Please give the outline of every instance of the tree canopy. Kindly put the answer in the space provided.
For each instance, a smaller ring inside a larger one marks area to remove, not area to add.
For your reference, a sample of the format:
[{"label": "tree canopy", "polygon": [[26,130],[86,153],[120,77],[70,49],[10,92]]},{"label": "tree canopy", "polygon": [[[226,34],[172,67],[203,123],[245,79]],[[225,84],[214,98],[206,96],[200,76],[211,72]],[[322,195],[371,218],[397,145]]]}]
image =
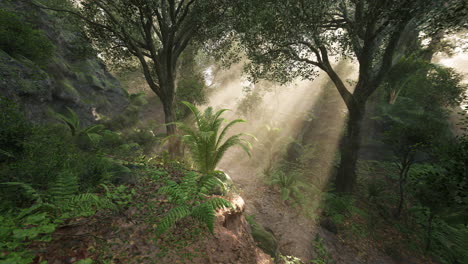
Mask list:
[{"label": "tree canopy", "polygon": [[[442,23],[433,23],[436,16],[439,22],[447,21],[443,27],[447,28],[457,25],[449,15],[444,15],[443,10],[457,6],[461,1],[451,1],[445,4],[432,0],[386,0],[382,1],[360,0],[346,0],[290,1],[269,0],[265,1],[237,1],[234,8],[239,15],[235,22],[235,28],[239,33],[239,40],[245,48],[251,62],[248,67],[253,79],[264,78],[286,82],[298,77],[305,79],[313,79],[320,69],[330,77],[344,101],[349,111],[349,119],[346,132],[341,145],[341,163],[336,183],[339,191],[351,191],[355,178],[356,161],[360,143],[360,126],[365,110],[367,99],[381,84],[397,59],[396,57],[402,35],[409,28],[424,28],[428,31],[439,27]],[[351,86],[347,85],[333,65],[333,61],[346,58],[359,64],[358,82]]]}]

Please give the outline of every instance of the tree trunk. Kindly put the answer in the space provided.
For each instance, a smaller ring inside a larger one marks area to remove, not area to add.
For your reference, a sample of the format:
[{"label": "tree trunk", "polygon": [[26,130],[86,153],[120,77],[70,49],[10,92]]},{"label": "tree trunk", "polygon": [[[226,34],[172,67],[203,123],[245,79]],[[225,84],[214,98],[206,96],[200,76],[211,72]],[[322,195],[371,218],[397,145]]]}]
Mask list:
[{"label": "tree trunk", "polygon": [[346,133],[343,138],[341,144],[340,149],[341,155],[341,159],[335,184],[336,186],[336,191],[342,193],[351,193],[353,189],[356,179],[356,168],[361,139],[360,136],[361,124],[364,116],[365,108],[365,102],[364,104],[357,109],[350,111],[348,119]]},{"label": "tree trunk", "polygon": [[[170,137],[168,141],[168,151],[171,158],[175,158],[181,156],[181,148],[180,139],[176,136],[177,132],[177,128],[174,122],[176,122],[176,114],[174,106],[174,95],[165,97],[160,97],[162,103],[165,116],[166,132],[168,137]],[[174,81],[168,81],[159,83],[164,90],[169,91],[175,91],[175,85]]]},{"label": "tree trunk", "polygon": [[175,111],[173,106],[173,102],[167,101],[168,102],[163,103],[165,118],[166,129],[167,135],[168,136],[170,137],[168,141],[168,151],[172,159],[173,158],[180,156],[180,139],[176,137],[177,132],[177,128],[175,124],[173,123],[177,120],[176,119]]},{"label": "tree trunk", "polygon": [[409,171],[413,160],[412,153],[407,153],[408,157],[404,159],[402,163],[399,178],[399,201],[396,214],[395,216],[398,218],[401,216],[401,212],[402,212],[405,199],[405,190],[404,190],[407,180]]}]

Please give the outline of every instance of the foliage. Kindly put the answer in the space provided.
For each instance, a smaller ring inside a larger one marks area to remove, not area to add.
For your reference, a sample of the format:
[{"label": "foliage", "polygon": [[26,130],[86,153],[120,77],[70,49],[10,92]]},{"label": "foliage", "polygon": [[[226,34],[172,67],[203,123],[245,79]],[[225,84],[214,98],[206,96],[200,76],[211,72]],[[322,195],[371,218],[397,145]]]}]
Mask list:
[{"label": "foliage", "polygon": [[[43,7],[43,8],[71,14],[85,22],[87,34],[106,61],[112,61],[118,64],[125,64],[130,60],[137,60],[143,71],[146,81],[151,89],[159,98],[164,106],[166,129],[167,135],[175,135],[176,129],[174,122],[176,118],[175,108],[177,63],[182,53],[190,43],[200,40],[218,36],[222,30],[217,23],[224,17],[223,0],[184,1],[170,2],[159,0],[138,1],[124,0],[105,0],[101,1],[83,0],[76,9],[57,7]],[[175,138],[171,138],[168,151],[173,155],[179,154],[179,145]],[[138,31],[142,34],[134,34]],[[216,6],[221,8],[212,8]]]},{"label": "foliage", "polygon": [[310,262],[313,264],[330,264],[334,263],[333,259],[330,252],[327,249],[323,242],[323,240],[317,233],[316,235],[313,242],[313,246],[317,255],[315,259]]},{"label": "foliage", "polygon": [[322,195],[323,203],[323,215],[330,218],[334,223],[338,225],[342,225],[347,218],[356,215],[365,215],[365,212],[356,206],[356,199],[350,195],[334,194],[336,193],[327,192]]},{"label": "foliage", "polygon": [[109,199],[90,193],[78,193],[78,184],[76,176],[69,174],[60,177],[53,182],[50,191],[45,195],[41,194],[29,185],[21,182],[9,182],[0,184],[5,188],[12,188],[19,192],[24,193],[24,196],[34,201],[32,205],[28,208],[17,211],[9,210],[5,216],[0,216],[1,223],[0,226],[0,263],[31,263],[34,256],[26,247],[33,242],[47,242],[51,240],[51,233],[54,232],[56,227],[66,219],[76,217],[93,215],[100,208],[114,209],[115,205]]},{"label": "foliage", "polygon": [[[177,97],[179,102],[186,101],[191,103],[195,105],[201,105],[207,102],[205,94],[206,86],[204,83],[204,78],[200,75],[196,76],[192,76],[188,75],[190,76],[185,76],[180,80],[178,82]],[[182,119],[186,117],[190,114],[190,111],[187,111],[183,104],[178,104],[177,109],[177,114],[178,120]]]},{"label": "foliage", "polygon": [[52,54],[54,46],[41,30],[36,29],[30,24],[25,21],[25,19],[14,13],[0,8],[0,49],[1,49],[13,57],[23,56],[40,65],[45,64]]},{"label": "foliage", "polygon": [[298,177],[299,176],[297,172],[290,172],[286,173],[281,170],[276,170],[272,175],[270,181],[269,179],[269,184],[273,185],[277,185],[280,189],[281,193],[281,199],[284,201],[291,200],[300,203],[303,199],[303,190],[300,189],[307,186],[299,180]]},{"label": "foliage", "polygon": [[191,217],[201,223],[206,225],[211,233],[213,232],[216,210],[221,208],[233,206],[228,201],[222,198],[214,197],[212,198],[208,197],[208,193],[216,186],[222,184],[215,176],[206,176],[200,177],[194,172],[189,172],[183,177],[181,182],[177,183],[173,181],[168,181],[166,185],[157,190],[159,194],[167,195],[168,199],[174,206],[161,220],[157,227],[157,234],[161,235],[174,225],[179,221],[187,217]]},{"label": "foliage", "polygon": [[292,256],[284,256],[280,254],[279,257],[279,258],[282,262],[280,263],[289,264],[302,264],[305,263],[300,260],[302,259]]},{"label": "foliage", "polygon": [[34,254],[27,249],[27,246],[33,242],[46,242],[51,240],[51,234],[55,229],[57,225],[51,222],[51,220],[46,213],[40,213],[27,216],[26,217],[22,216],[27,209],[23,209],[18,216],[10,214],[2,214],[0,217],[0,264],[6,264],[13,263],[24,264],[33,263]]},{"label": "foliage", "polygon": [[245,93],[244,97],[240,100],[239,101],[237,108],[237,112],[243,116],[246,117],[252,117],[255,111],[261,107],[262,101],[263,99],[260,93],[256,90],[252,91],[248,91],[250,92]]},{"label": "foliage", "polygon": [[458,106],[462,100],[463,93],[466,89],[466,85],[462,83],[462,76],[453,69],[430,63],[415,55],[407,57],[402,57],[397,64],[393,66],[386,78],[386,83],[385,87],[389,97],[388,102],[393,105],[399,96],[410,98],[416,101],[419,105],[425,109],[430,109],[436,107]]},{"label": "foliage", "polygon": [[135,189],[131,189],[128,187],[124,185],[120,185],[118,186],[101,184],[101,186],[105,189],[106,193],[105,195],[107,199],[108,199],[120,207],[125,207],[129,204],[133,197],[136,193]]},{"label": "foliage", "polygon": [[[369,98],[383,82],[384,78],[391,68],[397,53],[398,45],[405,31],[412,25],[418,29],[427,23],[430,18],[427,14],[433,12],[439,14],[441,20],[450,19],[443,13],[437,13],[444,7],[441,2],[432,0],[398,1],[374,1],[370,0],[358,1],[313,0],[296,2],[292,1],[270,0],[266,1],[238,1],[233,4],[233,9],[236,15],[231,23],[238,34],[239,43],[245,48],[249,61],[246,68],[253,80],[267,79],[285,83],[299,78],[306,79],[314,79],[320,69],[328,75],[341,96],[349,112],[348,124],[341,146],[340,166],[336,180],[336,190],[342,192],[351,192],[356,180],[355,172],[360,142],[360,124],[364,116],[366,103]],[[341,59],[350,59],[360,65],[356,84],[351,89],[347,86],[339,68],[331,63],[332,56]]]},{"label": "foliage", "polygon": [[104,129],[104,126],[100,124],[95,125],[91,125],[87,127],[81,127],[79,118],[77,114],[71,109],[67,107],[69,114],[68,116],[59,113],[55,113],[56,118],[61,121],[65,123],[69,128],[72,136],[80,140],[85,140],[85,144],[96,145],[98,144],[102,137],[99,133]]},{"label": "foliage", "polygon": [[393,67],[389,74],[386,88],[390,89],[388,103],[384,102],[378,108],[377,122],[385,131],[382,139],[391,149],[395,156],[395,162],[399,171],[399,201],[395,215],[400,216],[405,200],[405,188],[410,170],[415,162],[417,155],[430,150],[431,146],[436,146],[451,139],[451,135],[447,121],[446,107],[459,105],[463,99],[463,94],[466,87],[462,84],[460,75],[450,69],[428,63],[414,55],[408,58],[402,58],[398,64]]},{"label": "foliage", "polygon": [[0,112],[2,113],[0,116],[0,148],[2,151],[3,157],[0,155],[0,162],[5,158],[4,156],[8,156],[14,155],[19,152],[23,149],[22,143],[32,132],[32,125],[27,122],[24,116],[20,110],[17,104],[10,100],[4,97],[0,97]]},{"label": "foliage", "polygon": [[423,207],[427,209],[426,213],[422,215],[422,224],[427,232],[426,239],[426,250],[431,250],[444,259],[449,263],[456,261],[466,262],[467,253],[466,248],[468,248],[468,231],[466,227],[468,216],[468,183],[467,172],[468,170],[466,162],[468,159],[468,141],[466,136],[462,136],[457,140],[447,146],[438,149],[435,154],[439,157],[435,164],[427,166],[420,170],[412,177],[411,187],[415,197]]},{"label": "foliage", "polygon": [[199,48],[191,44],[182,54],[179,63],[179,75],[177,83],[176,98],[177,103],[176,107],[177,115],[177,120],[180,120],[186,117],[190,114],[190,110],[185,107],[181,102],[186,101],[195,105],[202,105],[207,102],[206,93],[207,88],[200,63],[198,59]]},{"label": "foliage", "polygon": [[184,133],[182,140],[187,145],[198,170],[205,174],[214,172],[216,166],[228,149],[234,146],[239,146],[250,156],[251,145],[248,141],[242,138],[245,134],[242,133],[231,136],[225,140],[224,139],[229,129],[237,123],[246,122],[241,119],[237,119],[230,122],[221,129],[221,126],[224,120],[221,116],[228,109],[223,109],[213,113],[213,108],[209,107],[202,113],[193,105],[187,102],[182,103],[187,106],[193,114],[195,118],[196,129],[192,128],[185,124],[180,122],[176,123],[178,128]]}]

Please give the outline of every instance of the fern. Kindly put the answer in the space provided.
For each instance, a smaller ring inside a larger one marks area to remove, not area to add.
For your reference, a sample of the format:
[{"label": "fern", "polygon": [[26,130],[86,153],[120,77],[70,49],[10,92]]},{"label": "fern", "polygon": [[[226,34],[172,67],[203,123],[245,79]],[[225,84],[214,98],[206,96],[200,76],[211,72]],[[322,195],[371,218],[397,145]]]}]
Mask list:
[{"label": "fern", "polygon": [[209,176],[200,177],[194,172],[190,172],[185,175],[180,183],[177,183],[173,181],[168,181],[166,185],[162,187],[158,190],[158,194],[166,195],[169,201],[173,203],[176,206],[172,209],[162,218],[157,227],[156,233],[159,237],[179,221],[187,217],[191,217],[197,221],[206,225],[209,231],[213,233],[215,218],[215,211],[222,208],[228,208],[232,206],[228,201],[222,198],[209,198],[208,193],[215,187],[223,183],[212,174]]},{"label": "fern", "polygon": [[59,174],[49,190],[49,194],[52,200],[56,200],[60,201],[61,200],[70,198],[70,197],[78,192],[78,180],[75,174],[69,171],[65,171],[60,174]]},{"label": "fern", "polygon": [[278,171],[272,174],[272,178],[268,183],[272,185],[276,185],[280,188],[281,194],[281,199],[284,201],[289,200],[293,200],[296,202],[300,203],[303,198],[301,188],[305,188],[306,186],[305,184],[298,180],[298,174],[294,172],[292,173],[286,173],[282,171]]},{"label": "fern", "polygon": [[230,128],[236,124],[246,122],[241,119],[237,119],[230,122],[221,129],[221,125],[225,120],[220,116],[228,109],[224,109],[214,112],[212,107],[207,108],[202,114],[194,105],[184,101],[182,103],[188,107],[195,117],[196,128],[193,128],[183,123],[179,122],[175,123],[184,134],[182,140],[188,147],[192,157],[197,167],[197,169],[206,174],[213,173],[217,165],[228,149],[234,146],[239,146],[250,156],[251,143],[246,140],[242,137],[248,135],[243,133],[234,135],[224,140]]},{"label": "fern", "polygon": [[191,211],[185,206],[180,206],[174,208],[168,212],[158,225],[157,228],[156,234],[159,235],[163,234],[165,232],[170,228],[176,224],[176,222],[190,215],[191,215]]},{"label": "fern", "polygon": [[27,183],[19,182],[13,182],[1,183],[3,186],[19,188],[24,197],[35,202],[31,207],[24,209],[19,216],[20,218],[39,212],[45,212],[64,218],[88,215],[94,214],[97,209],[115,209],[116,205],[111,200],[106,197],[101,197],[92,193],[78,193],[79,189],[78,177],[74,173],[66,171],[59,175],[51,185],[47,191],[48,195],[43,195]]},{"label": "fern", "polygon": [[80,125],[80,121],[78,116],[75,111],[67,107],[69,114],[68,116],[58,113],[56,113],[54,114],[56,118],[57,119],[64,122],[69,128],[71,132],[72,136],[74,136],[78,134],[77,132],[78,132]]},{"label": "fern", "polygon": [[2,185],[6,186],[10,186],[19,187],[22,191],[21,193],[26,196],[24,197],[37,202],[40,203],[42,202],[42,197],[31,185],[21,182],[8,182],[4,183],[0,183]]},{"label": "fern", "polygon": [[9,152],[8,152],[4,150],[0,149],[0,156],[4,156],[8,158],[14,158],[14,155]]},{"label": "fern", "polygon": [[54,113],[55,118],[65,123],[69,128],[72,136],[80,138],[84,138],[93,144],[97,144],[101,140],[102,136],[99,133],[103,131],[105,127],[101,124],[93,125],[83,128],[80,125],[80,121],[78,116],[75,111],[67,107],[68,112],[69,112],[68,116],[58,113]]}]

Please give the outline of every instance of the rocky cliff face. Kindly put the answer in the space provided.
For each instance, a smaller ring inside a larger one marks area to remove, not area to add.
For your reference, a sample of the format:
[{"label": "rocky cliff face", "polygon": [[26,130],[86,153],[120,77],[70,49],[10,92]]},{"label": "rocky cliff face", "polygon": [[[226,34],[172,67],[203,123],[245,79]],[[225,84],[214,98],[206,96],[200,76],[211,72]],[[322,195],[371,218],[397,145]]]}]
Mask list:
[{"label": "rocky cliff face", "polygon": [[106,69],[105,65],[92,51],[91,47],[77,27],[65,16],[61,16],[41,10],[28,4],[28,1],[0,1],[0,8],[17,13],[20,17],[44,32],[47,37],[55,47],[51,58],[43,65],[39,66],[21,55],[13,57],[0,49],[0,94],[20,103],[23,107],[27,117],[36,122],[44,122],[51,119],[50,111],[63,112],[68,106],[79,114],[82,123],[87,124],[95,122],[99,118],[111,118],[124,110],[129,102],[127,93],[120,84]]}]

